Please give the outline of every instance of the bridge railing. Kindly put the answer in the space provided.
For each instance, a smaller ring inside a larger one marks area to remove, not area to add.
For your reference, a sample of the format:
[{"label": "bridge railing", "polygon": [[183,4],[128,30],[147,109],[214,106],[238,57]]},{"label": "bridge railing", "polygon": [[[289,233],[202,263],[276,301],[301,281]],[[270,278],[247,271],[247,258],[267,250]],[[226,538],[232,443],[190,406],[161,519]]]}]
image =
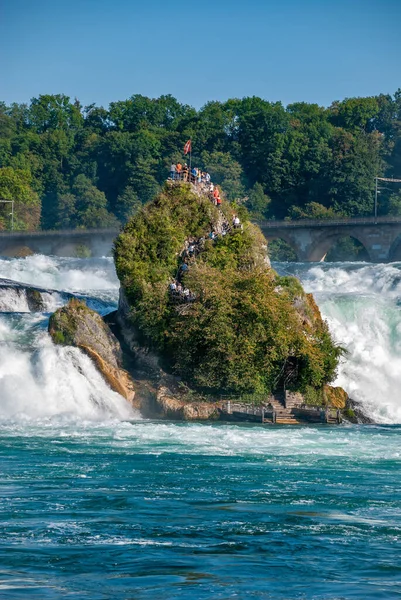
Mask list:
[{"label": "bridge railing", "polygon": [[330,220],[308,219],[290,221],[282,220],[274,220],[254,221],[262,228],[293,228],[324,227],[324,226],[328,227],[346,225],[355,225],[359,224],[363,225],[382,224],[401,224],[401,217],[397,216],[382,216],[380,217],[366,217],[344,218],[334,219]]}]

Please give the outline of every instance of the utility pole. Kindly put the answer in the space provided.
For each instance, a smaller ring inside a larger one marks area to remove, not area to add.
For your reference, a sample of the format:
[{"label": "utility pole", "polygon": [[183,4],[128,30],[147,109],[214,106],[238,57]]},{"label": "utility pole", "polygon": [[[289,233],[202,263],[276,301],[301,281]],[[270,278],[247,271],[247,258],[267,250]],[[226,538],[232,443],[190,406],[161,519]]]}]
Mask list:
[{"label": "utility pole", "polygon": [[378,193],[380,193],[379,189],[378,188],[378,181],[380,181],[392,183],[401,183],[401,179],[395,178],[388,178],[375,176],[375,192],[374,213],[374,221],[376,225],[377,223],[377,209]]}]

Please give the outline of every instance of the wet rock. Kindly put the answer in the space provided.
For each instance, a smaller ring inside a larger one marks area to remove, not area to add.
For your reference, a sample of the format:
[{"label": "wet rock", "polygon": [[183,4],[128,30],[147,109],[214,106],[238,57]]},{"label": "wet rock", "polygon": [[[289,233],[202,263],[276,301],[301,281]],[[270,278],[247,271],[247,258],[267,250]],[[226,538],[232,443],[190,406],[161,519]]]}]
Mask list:
[{"label": "wet rock", "polygon": [[83,350],[93,361],[111,388],[132,403],[135,395],[134,386],[131,376],[122,367],[122,352],[119,342],[99,314],[88,308],[84,302],[73,298],[69,303],[52,314],[49,321],[49,333],[56,344],[75,346]]}]

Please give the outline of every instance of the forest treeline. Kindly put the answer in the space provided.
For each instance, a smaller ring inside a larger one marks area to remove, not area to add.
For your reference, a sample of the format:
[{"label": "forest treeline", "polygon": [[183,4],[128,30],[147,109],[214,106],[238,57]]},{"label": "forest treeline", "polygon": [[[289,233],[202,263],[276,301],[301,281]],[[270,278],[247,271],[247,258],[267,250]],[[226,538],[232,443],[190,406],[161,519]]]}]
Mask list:
[{"label": "forest treeline", "polygon": [[[244,203],[255,219],[331,218],[338,216],[372,215],[376,175],[401,178],[401,89],[393,95],[348,99],[334,102],[327,108],[302,102],[284,106],[279,102],[269,102],[257,97],[209,102],[199,110],[180,103],[170,95],[154,99],[135,94],[128,100],[112,102],[107,109],[94,105],[84,106],[64,95],[42,95],[33,99],[29,105],[0,103],[0,198],[15,200],[15,229],[97,227],[114,226],[124,222],[158,192],[170,169],[170,164],[183,160],[183,145],[192,138],[192,163],[209,172],[214,182],[220,185],[228,199]],[[401,215],[401,186],[383,184],[379,198],[379,214]],[[0,228],[9,229],[11,224],[9,205],[2,203],[0,207]]]}]

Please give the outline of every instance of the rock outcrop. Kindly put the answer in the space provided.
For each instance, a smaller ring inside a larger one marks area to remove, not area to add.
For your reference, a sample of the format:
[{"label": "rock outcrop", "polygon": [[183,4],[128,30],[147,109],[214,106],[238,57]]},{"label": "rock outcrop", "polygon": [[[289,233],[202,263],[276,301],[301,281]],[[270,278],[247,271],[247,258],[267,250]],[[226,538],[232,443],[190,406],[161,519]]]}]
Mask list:
[{"label": "rock outcrop", "polygon": [[[154,359],[167,372],[181,379],[194,393],[199,392],[207,399],[229,394],[235,397],[246,395],[269,394],[286,388],[304,393],[308,404],[322,400],[324,385],[334,379],[339,357],[342,351],[332,340],[328,328],[311,296],[305,293],[300,282],[295,277],[281,277],[270,267],[266,254],[266,242],[259,228],[248,220],[246,212],[240,212],[240,226],[233,226],[237,216],[233,206],[224,201],[218,209],[208,195],[194,192],[187,183],[164,187],[162,193],[140,210],[128,223],[115,241],[114,258],[122,287],[118,315],[123,327],[130,351],[138,358]],[[175,280],[175,285],[191,293],[178,304],[168,285]],[[189,243],[194,244],[191,253],[185,248]]]},{"label": "rock outcrop", "polygon": [[213,403],[207,402],[190,402],[174,397],[173,393],[168,388],[161,386],[158,391],[156,397],[156,403],[161,415],[166,418],[174,420],[183,420],[187,421],[196,420],[209,420],[218,419],[220,415],[219,410],[221,403],[217,402]]},{"label": "rock outcrop", "polygon": [[58,344],[75,346],[84,351],[93,361],[111,388],[124,397],[132,404],[135,396],[133,380],[127,371],[122,368],[122,352],[119,342],[99,314],[88,308],[84,302],[77,299],[71,299],[66,306],[59,309],[51,315],[49,322],[49,332],[54,342]]}]

